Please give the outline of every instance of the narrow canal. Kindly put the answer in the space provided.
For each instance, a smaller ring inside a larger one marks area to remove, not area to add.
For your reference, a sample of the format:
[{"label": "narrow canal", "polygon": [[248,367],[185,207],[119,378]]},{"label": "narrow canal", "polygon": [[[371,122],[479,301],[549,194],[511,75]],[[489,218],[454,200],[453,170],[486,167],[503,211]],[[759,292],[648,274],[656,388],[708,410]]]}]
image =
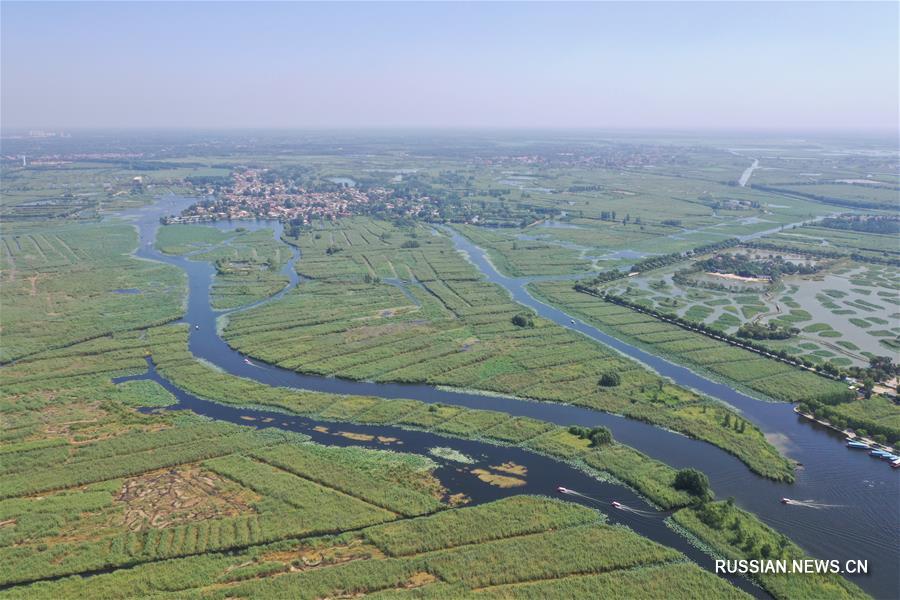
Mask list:
[{"label": "narrow canal", "polygon": [[[229,347],[217,334],[217,319],[230,311],[213,311],[210,306],[210,289],[214,269],[209,263],[160,254],[153,246],[161,215],[176,214],[193,200],[169,196],[154,205],[131,213],[140,232],[139,257],[173,264],[187,272],[189,285],[188,309],[184,320],[192,325],[189,343],[191,352],[230,373],[271,385],[336,393],[412,399],[501,411],[564,425],[609,426],[615,438],[677,468],[693,466],[706,472],[719,499],[733,496],[741,507],[749,509],[820,559],[868,559],[870,574],[853,578],[856,583],[877,597],[898,597],[897,565],[900,560],[900,546],[897,534],[900,529],[900,487],[896,474],[883,462],[844,448],[840,435],[796,417],[789,404],[762,402],[616,339],[536,299],[525,288],[529,280],[504,277],[494,269],[483,250],[457,234],[451,233],[455,244],[489,280],[507,289],[514,299],[564,327],[568,327],[641,362],[667,378],[736,407],[753,420],[784,453],[803,464],[793,485],[780,484],[752,474],[738,459],[713,446],[647,424],[578,407],[438,389],[427,385],[387,384],[305,375],[268,365],[245,363],[244,356]],[[238,222],[215,224],[219,228],[268,227],[281,235],[281,223]],[[297,251],[284,269],[291,285],[266,303],[292,290],[301,282],[292,265],[300,257]],[[817,509],[780,504],[781,496],[813,501],[829,507]],[[606,485],[588,477],[589,495]],[[564,474],[553,461],[544,467],[548,473]],[[576,488],[565,481],[552,481],[546,485]]]},{"label": "narrow canal", "polygon": [[[314,441],[323,445],[368,447],[429,456],[440,466],[433,472],[450,494],[463,493],[469,500],[468,505],[474,505],[520,494],[554,495],[604,512],[612,523],[623,524],[645,537],[678,550],[706,569],[714,570],[713,560],[664,523],[668,513],[657,511],[631,490],[623,486],[598,480],[569,465],[519,448],[487,444],[483,442],[450,438],[427,432],[388,426],[371,426],[307,418],[280,412],[231,406],[203,400],[183,390],[160,376],[148,359],[148,373],[119,378],[113,382],[144,379],[156,381],[176,397],[178,403],[164,410],[186,410],[218,420],[261,429],[271,427],[308,435]],[[525,468],[522,475],[515,478],[523,483],[514,487],[500,487],[483,481],[472,473],[473,469],[489,470],[507,462]],[[728,581],[760,599],[770,597],[765,591],[742,577],[727,576]],[[449,447],[473,461],[467,464],[430,455],[431,449]],[[563,480],[565,487],[585,495],[560,495],[557,490]],[[614,500],[628,508],[618,510],[611,504]]]}]

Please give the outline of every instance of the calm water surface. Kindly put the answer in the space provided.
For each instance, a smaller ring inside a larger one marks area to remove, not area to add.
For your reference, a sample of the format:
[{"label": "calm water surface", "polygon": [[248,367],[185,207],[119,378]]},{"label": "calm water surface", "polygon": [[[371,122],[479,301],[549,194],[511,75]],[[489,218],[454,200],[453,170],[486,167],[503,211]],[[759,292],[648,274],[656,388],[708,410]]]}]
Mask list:
[{"label": "calm water surface", "polygon": [[[794,484],[779,484],[753,474],[740,461],[712,445],[639,422],[578,407],[438,389],[427,385],[387,384],[305,375],[268,365],[244,363],[244,356],[231,348],[216,334],[216,318],[227,312],[210,309],[209,292],[214,270],[209,263],[162,255],[152,247],[160,215],[176,213],[192,200],[168,196],[155,205],[131,212],[142,236],[137,256],[176,265],[187,273],[189,281],[188,309],[184,320],[191,324],[189,344],[192,353],[237,376],[249,378],[267,384],[336,393],[405,398],[507,412],[564,425],[606,425],[617,439],[677,468],[693,466],[707,473],[718,498],[733,496],[741,507],[749,509],[820,559],[869,559],[869,575],[853,577],[856,583],[878,598],[900,597],[897,568],[900,563],[900,485],[897,470],[861,452],[847,450],[840,435],[795,416],[789,404],[763,402],[623,342],[530,296],[525,287],[532,279],[505,277],[494,269],[483,250],[456,233],[448,232],[455,244],[489,280],[506,288],[515,300],[534,309],[539,314],[637,360],[675,382],[730,404],[758,424],[773,444],[803,465]],[[625,497],[623,487],[604,484],[559,463],[521,450],[502,448],[525,460],[542,459],[529,464],[529,483],[526,492],[551,493],[558,484],[608,499]],[[243,409],[226,407],[191,397],[189,409],[223,419],[232,411],[247,414]],[[273,228],[277,237],[282,233],[279,222],[216,222],[219,228]],[[780,504],[782,496],[832,505],[821,510]],[[289,292],[302,281],[292,266],[300,254],[294,249],[294,259],[284,267],[291,284],[279,296]],[[635,526],[636,530],[657,541],[683,549],[668,538],[671,530],[646,532]],[[475,442],[441,439],[440,445],[462,449]],[[358,431],[371,430],[387,436],[396,428],[352,426]],[[486,444],[474,454],[494,455],[501,450]],[[326,443],[347,443],[344,439],[329,435]],[[480,502],[492,499],[473,494]],[[584,490],[571,483],[576,479]],[[486,493],[510,493],[506,490]]]}]

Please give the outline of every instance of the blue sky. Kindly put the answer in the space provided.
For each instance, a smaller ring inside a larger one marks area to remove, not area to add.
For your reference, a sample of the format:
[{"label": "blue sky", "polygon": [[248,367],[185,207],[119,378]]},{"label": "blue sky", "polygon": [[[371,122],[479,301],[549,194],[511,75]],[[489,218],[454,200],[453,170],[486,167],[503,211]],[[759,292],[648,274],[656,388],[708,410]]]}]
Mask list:
[{"label": "blue sky", "polygon": [[475,127],[850,130],[898,128],[898,3],[407,3],[20,3],[2,1],[1,121],[4,127]]}]

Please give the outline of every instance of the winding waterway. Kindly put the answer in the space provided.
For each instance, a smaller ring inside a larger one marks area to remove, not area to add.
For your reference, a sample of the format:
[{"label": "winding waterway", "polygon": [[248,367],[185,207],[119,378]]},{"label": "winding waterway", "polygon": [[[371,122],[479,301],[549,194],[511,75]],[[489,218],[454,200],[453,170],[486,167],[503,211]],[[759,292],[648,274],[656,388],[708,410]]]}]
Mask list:
[{"label": "winding waterway", "polygon": [[[870,574],[853,578],[856,583],[878,598],[898,598],[897,564],[900,559],[900,511],[897,473],[883,462],[843,447],[841,435],[798,418],[787,404],[762,402],[623,342],[532,297],[524,287],[532,280],[505,277],[494,269],[483,250],[456,233],[450,233],[455,244],[489,280],[507,289],[515,300],[534,309],[539,314],[644,363],[662,375],[736,407],[759,425],[773,444],[804,465],[793,485],[776,483],[751,473],[739,460],[712,445],[636,421],[573,406],[467,393],[419,385],[372,383],[306,375],[268,365],[246,363],[243,355],[229,347],[216,332],[217,318],[230,311],[212,311],[209,299],[214,268],[208,263],[160,254],[153,246],[160,215],[175,214],[192,200],[168,196],[155,205],[131,212],[140,233],[139,257],[173,264],[187,272],[189,287],[188,306],[184,320],[192,325],[188,346],[193,354],[230,373],[267,384],[336,393],[406,398],[500,411],[561,424],[604,425],[611,429],[615,438],[677,468],[693,465],[707,473],[719,498],[733,496],[739,505],[753,512],[820,559],[868,559]],[[529,485],[519,491],[548,494],[559,484],[593,496],[626,498],[622,486],[611,489],[574,469],[524,451],[504,448],[501,452],[515,451],[529,468]],[[245,412],[191,397],[166,382],[186,408],[227,420],[229,410]],[[652,531],[643,531],[628,521],[628,525],[651,538],[684,551],[685,541],[660,524]],[[281,234],[280,223],[238,222],[214,224],[223,229],[269,227]],[[291,284],[275,298],[289,292],[301,282],[292,265],[300,256],[294,249],[294,257],[283,269]],[[780,504],[781,496],[817,502],[830,507],[817,509]],[[475,442],[441,439],[441,445],[462,449]],[[486,456],[499,451],[495,447],[481,443],[474,454]],[[386,432],[397,428],[353,426],[358,430]],[[585,490],[570,484],[575,478]],[[550,462],[532,462],[531,456]]]},{"label": "winding waterway", "polygon": [[[433,473],[450,493],[463,493],[469,500],[468,505],[475,505],[519,494],[555,495],[560,481],[565,481],[567,487],[582,495],[568,494],[563,498],[604,512],[612,523],[623,524],[648,538],[678,550],[706,569],[714,570],[713,560],[664,523],[669,513],[657,511],[631,490],[618,484],[598,480],[571,466],[553,459],[514,447],[494,445],[478,441],[444,437],[434,433],[388,426],[371,426],[314,419],[263,409],[229,406],[201,399],[181,389],[159,375],[148,359],[148,373],[118,378],[114,382],[145,379],[154,380],[175,396],[179,402],[165,410],[186,410],[218,420],[259,428],[274,427],[307,435],[317,443],[334,446],[359,446],[426,455],[434,448],[453,448],[473,461],[468,465],[432,456],[438,466]],[[471,473],[471,469],[488,469],[511,462],[528,469],[521,477],[522,485],[510,488],[498,487],[485,482]],[[726,576],[728,580],[745,591],[759,598],[769,598],[768,593],[742,577]],[[629,508],[617,510],[612,504],[613,499]]]}]

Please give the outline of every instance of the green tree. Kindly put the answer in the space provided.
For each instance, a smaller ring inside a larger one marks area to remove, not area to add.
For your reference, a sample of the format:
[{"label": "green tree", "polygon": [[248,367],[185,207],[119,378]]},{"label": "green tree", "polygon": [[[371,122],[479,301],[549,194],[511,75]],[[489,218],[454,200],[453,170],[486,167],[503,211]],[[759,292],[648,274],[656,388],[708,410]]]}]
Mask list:
[{"label": "green tree", "polygon": [[607,372],[602,375],[599,380],[599,385],[602,387],[614,387],[620,385],[620,375],[616,372]]},{"label": "green tree", "polygon": [[590,428],[578,426],[573,426],[568,429],[570,433],[580,438],[590,440],[590,447],[597,447],[612,443],[613,439],[611,432],[608,428],[601,426]]},{"label": "green tree", "polygon": [[511,321],[515,326],[520,327],[533,327],[534,325],[533,319],[530,315],[521,313],[512,317]]},{"label": "green tree", "polygon": [[678,470],[674,482],[675,489],[683,490],[699,498],[707,498],[710,494],[708,477],[699,470],[692,468]]},{"label": "green tree", "polygon": [[873,392],[875,381],[870,378],[866,378],[863,382],[863,393],[865,398],[870,398]]}]

